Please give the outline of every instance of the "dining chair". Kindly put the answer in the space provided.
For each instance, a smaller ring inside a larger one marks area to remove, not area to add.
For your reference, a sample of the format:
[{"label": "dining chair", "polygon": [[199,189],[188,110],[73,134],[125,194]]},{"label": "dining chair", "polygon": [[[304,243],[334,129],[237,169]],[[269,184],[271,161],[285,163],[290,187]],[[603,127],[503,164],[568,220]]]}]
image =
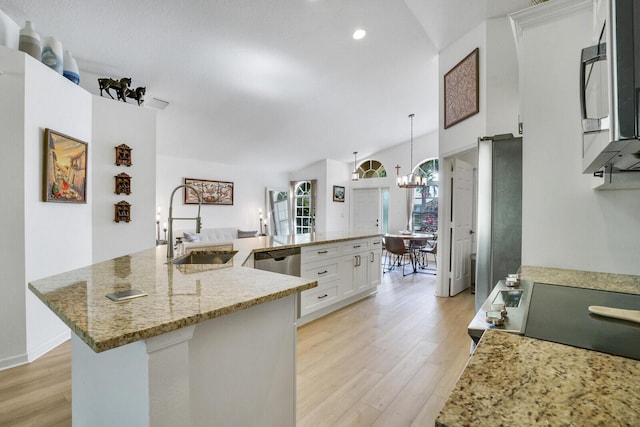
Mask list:
[{"label": "dining chair", "polygon": [[388,237],[384,237],[384,242],[385,248],[389,256],[387,258],[387,268],[382,271],[387,272],[393,270],[397,266],[402,265],[402,270],[403,276],[406,276],[405,271],[405,266],[407,265],[406,258],[409,257],[409,263],[411,263],[411,251],[406,247],[402,238],[398,237]]},{"label": "dining chair", "polygon": [[424,262],[423,260],[422,267],[425,268],[428,266],[428,254],[432,254],[434,259],[434,264],[437,269],[437,241],[434,241],[433,246],[429,246],[427,245],[421,248],[420,251],[423,256]]}]

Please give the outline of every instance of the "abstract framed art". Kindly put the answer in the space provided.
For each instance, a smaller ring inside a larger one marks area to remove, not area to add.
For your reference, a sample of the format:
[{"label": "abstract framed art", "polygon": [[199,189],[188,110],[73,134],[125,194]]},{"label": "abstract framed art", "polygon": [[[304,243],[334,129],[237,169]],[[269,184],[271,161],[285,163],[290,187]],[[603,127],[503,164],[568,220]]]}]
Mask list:
[{"label": "abstract framed art", "polygon": [[333,189],[333,201],[336,202],[344,202],[345,200],[345,187],[341,186],[335,186],[334,184]]},{"label": "abstract framed art", "polygon": [[87,154],[88,144],[75,138],[60,133],[47,128],[45,132],[45,145],[43,201],[48,202],[75,203],[86,204],[87,166]]},{"label": "abstract framed art", "polygon": [[[200,194],[202,198],[202,204],[227,205],[233,205],[234,197],[234,183],[232,182],[188,178],[184,178],[184,184],[194,187]],[[185,188],[184,191],[184,204],[198,204],[198,196],[191,189]]]},{"label": "abstract framed art", "polygon": [[444,129],[448,128],[479,112],[479,48],[476,48],[448,72],[444,76]]}]

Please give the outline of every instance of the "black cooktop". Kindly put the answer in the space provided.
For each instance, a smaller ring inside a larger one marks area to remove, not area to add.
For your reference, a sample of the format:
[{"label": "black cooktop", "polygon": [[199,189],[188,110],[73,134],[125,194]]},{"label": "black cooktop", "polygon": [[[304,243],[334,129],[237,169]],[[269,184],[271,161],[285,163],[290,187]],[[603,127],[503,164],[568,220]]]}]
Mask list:
[{"label": "black cooktop", "polygon": [[546,284],[535,283],[532,292],[524,335],[531,337],[640,360],[640,324],[632,322],[607,318],[589,313],[588,306],[595,305],[626,309],[640,310],[640,295]]}]

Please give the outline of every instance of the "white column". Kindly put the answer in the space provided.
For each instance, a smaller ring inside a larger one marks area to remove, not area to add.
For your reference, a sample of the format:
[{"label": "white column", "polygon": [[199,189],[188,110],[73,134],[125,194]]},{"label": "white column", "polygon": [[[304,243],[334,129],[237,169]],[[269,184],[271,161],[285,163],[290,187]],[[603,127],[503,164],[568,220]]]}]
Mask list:
[{"label": "white column", "polygon": [[190,426],[189,405],[189,365],[188,342],[191,338],[195,327],[191,326],[144,341],[136,342],[101,353],[96,353],[74,334],[72,334],[72,418],[74,426],[160,426]]}]

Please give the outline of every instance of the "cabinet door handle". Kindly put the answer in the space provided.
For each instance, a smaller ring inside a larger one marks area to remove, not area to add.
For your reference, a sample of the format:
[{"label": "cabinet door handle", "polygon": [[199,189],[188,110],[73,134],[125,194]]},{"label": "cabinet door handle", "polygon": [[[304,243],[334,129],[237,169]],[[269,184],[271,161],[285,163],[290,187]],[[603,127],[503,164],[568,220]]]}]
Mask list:
[{"label": "cabinet door handle", "polygon": [[320,275],[326,274],[329,272],[326,270],[322,271],[321,271],[316,274]]},{"label": "cabinet door handle", "polygon": [[355,258],[356,262],[355,263],[355,267],[357,267],[361,265],[361,259],[360,255],[356,255]]},{"label": "cabinet door handle", "polygon": [[321,296],[316,297],[318,298],[316,299],[323,299],[329,296],[327,295],[329,294],[325,294]]},{"label": "cabinet door handle", "polygon": [[317,251],[318,254],[324,254],[328,253],[328,250],[325,250],[321,251]]},{"label": "cabinet door handle", "polygon": [[373,263],[374,261],[375,256],[373,252],[370,252],[370,262]]}]

